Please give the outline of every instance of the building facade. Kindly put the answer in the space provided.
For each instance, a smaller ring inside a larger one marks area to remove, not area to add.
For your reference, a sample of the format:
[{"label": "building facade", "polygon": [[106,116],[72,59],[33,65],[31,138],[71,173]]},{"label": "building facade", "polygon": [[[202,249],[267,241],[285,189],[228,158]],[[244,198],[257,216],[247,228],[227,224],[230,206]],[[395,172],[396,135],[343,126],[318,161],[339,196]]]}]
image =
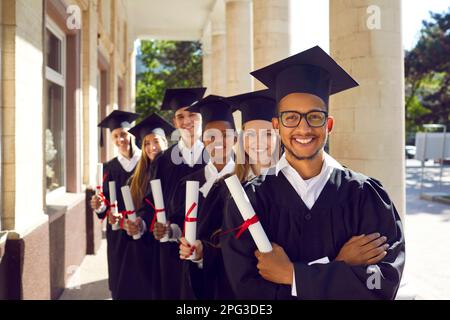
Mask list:
[{"label": "building facade", "polygon": [[[98,121],[114,109],[133,110],[135,91],[135,39],[157,39],[201,41],[203,46],[203,81],[210,94],[229,95],[264,88],[250,76],[249,72],[290,55],[290,0],[2,0],[0,7],[0,245],[0,299],[57,299],[86,254],[95,254],[102,237],[102,225],[87,206],[95,180],[96,164],[112,157],[115,151],[108,140],[104,148],[99,147]],[[393,198],[398,210],[405,214],[404,156],[403,54],[401,36],[401,0],[348,1],[332,0],[329,4],[330,40],[331,55],[360,83],[360,87],[332,98],[330,108],[337,121],[330,143],[330,153],[345,165],[381,180]],[[381,11],[381,26],[369,24],[376,12],[369,9],[374,6]]]}]

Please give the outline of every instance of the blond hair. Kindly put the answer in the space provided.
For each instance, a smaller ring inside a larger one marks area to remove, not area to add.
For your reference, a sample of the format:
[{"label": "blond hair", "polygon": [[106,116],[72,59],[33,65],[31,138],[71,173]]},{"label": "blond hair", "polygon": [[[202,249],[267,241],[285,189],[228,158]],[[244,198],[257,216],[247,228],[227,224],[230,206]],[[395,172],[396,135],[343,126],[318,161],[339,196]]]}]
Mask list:
[{"label": "blond hair", "polygon": [[141,207],[150,178],[148,173],[151,161],[144,150],[145,139],[143,139],[142,146],[142,151],[141,158],[138,163],[135,171],[131,179],[130,188],[131,193],[134,205],[137,211]]}]

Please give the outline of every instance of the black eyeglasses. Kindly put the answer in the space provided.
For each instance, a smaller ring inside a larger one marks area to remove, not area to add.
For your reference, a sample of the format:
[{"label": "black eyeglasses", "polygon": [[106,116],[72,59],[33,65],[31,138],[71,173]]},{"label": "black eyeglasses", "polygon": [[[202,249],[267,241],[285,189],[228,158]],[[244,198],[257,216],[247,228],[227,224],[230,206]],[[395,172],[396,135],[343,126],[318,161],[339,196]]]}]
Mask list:
[{"label": "black eyeglasses", "polygon": [[324,111],[314,110],[306,113],[302,113],[295,111],[287,111],[281,112],[279,116],[284,127],[291,128],[296,128],[304,117],[306,121],[310,127],[315,128],[323,127],[326,122],[328,117],[328,113]]}]

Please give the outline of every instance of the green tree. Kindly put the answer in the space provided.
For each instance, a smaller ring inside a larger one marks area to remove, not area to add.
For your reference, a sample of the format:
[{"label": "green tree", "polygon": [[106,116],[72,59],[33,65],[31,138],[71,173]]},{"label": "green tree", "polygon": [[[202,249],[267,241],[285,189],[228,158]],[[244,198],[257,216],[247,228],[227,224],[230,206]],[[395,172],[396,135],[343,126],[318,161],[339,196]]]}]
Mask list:
[{"label": "green tree", "polygon": [[406,113],[406,129],[407,133],[413,133],[418,131],[423,124],[432,123],[437,123],[450,125],[450,11],[450,7],[448,13],[430,13],[431,18],[430,21],[423,21],[423,27],[421,31],[421,35],[417,44],[412,50],[405,53],[406,97],[405,103]]},{"label": "green tree", "polygon": [[144,66],[145,70],[137,75],[136,96],[136,111],[142,114],[141,119],[153,112],[157,112],[168,120],[172,118],[173,114],[169,111],[160,111],[160,107],[166,88],[173,88],[197,87],[202,85],[202,57],[201,44],[198,42],[183,42],[156,40],[142,41],[138,55],[138,57]]}]

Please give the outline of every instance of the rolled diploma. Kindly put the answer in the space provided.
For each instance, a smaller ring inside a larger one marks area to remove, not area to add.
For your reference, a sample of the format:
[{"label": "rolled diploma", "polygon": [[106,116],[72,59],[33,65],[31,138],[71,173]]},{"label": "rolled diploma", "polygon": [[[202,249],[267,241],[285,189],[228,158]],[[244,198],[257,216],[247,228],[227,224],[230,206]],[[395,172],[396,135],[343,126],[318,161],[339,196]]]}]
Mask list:
[{"label": "rolled diploma", "polygon": [[[154,204],[157,210],[158,209],[165,209],[163,196],[161,184],[161,180],[157,179],[150,181],[150,182],[153,198],[155,203]],[[167,222],[166,218],[165,211],[162,211],[157,213],[157,222],[164,224],[168,223]],[[160,242],[166,242],[169,240],[168,235],[165,235],[164,237],[160,239]]]},{"label": "rolled diploma", "polygon": [[[116,187],[115,181],[109,181],[109,186],[110,204],[115,206],[111,208],[111,214],[117,217],[119,216],[118,208],[117,206]],[[112,230],[114,231],[118,231],[120,228],[119,224],[117,221],[116,223],[112,225]]]},{"label": "rolled diploma", "polygon": [[[194,202],[197,204],[190,214],[189,213],[189,218],[197,218],[198,207],[199,185],[199,181],[187,181],[186,186],[186,194],[185,215],[185,219],[188,212]],[[197,222],[185,222],[185,238],[189,244],[193,245],[197,239],[196,240],[197,235],[196,232],[197,226]],[[195,252],[189,257],[189,261],[195,259],[196,253]]]},{"label": "rolled diploma", "polygon": [[[242,216],[245,221],[250,219],[256,214],[239,180],[235,174],[225,180],[227,186]],[[248,229],[259,251],[263,253],[271,252],[272,248],[271,244],[259,220],[257,223],[251,225]]]},{"label": "rolled diploma", "polygon": [[[129,186],[123,186],[121,189],[121,190],[125,205],[127,211],[133,211],[135,210],[131,195],[130,189]],[[134,222],[136,219],[136,215],[137,214],[133,213],[127,216],[128,218],[129,219]],[[140,239],[141,235],[139,234],[133,236],[133,239],[136,240]]]},{"label": "rolled diploma", "polygon": [[96,185],[95,194],[98,196],[102,191],[103,193],[103,164],[98,162],[97,167]]}]

